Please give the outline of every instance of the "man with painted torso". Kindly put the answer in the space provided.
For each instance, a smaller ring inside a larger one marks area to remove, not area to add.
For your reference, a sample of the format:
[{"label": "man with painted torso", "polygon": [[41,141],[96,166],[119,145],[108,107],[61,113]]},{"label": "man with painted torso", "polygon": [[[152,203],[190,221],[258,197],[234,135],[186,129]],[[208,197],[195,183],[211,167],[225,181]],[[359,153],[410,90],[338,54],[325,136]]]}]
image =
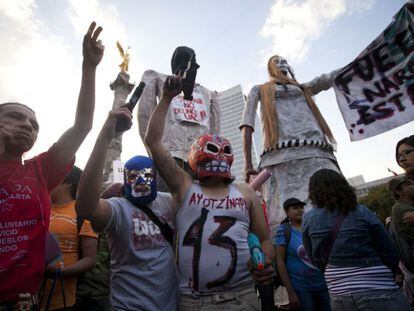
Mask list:
[{"label": "man with painted torso", "polygon": [[178,165],[162,141],[165,121],[171,101],[181,90],[181,77],[168,77],[164,85],[162,96],[150,119],[145,141],[153,157],[157,168],[172,194],[174,205],[178,207],[177,218],[178,246],[178,259],[180,278],[180,289],[179,310],[215,310],[220,307],[229,310],[259,310],[253,279],[248,271],[247,262],[250,257],[247,238],[250,231],[258,235],[266,258],[266,268],[261,272],[256,272],[255,279],[260,282],[269,282],[272,278],[271,260],[273,256],[273,248],[269,239],[260,202],[253,189],[244,184],[231,184],[234,179],[230,171],[233,160],[233,154],[229,140],[216,135],[203,135],[193,143],[188,156],[189,165],[194,174],[190,175]]}]

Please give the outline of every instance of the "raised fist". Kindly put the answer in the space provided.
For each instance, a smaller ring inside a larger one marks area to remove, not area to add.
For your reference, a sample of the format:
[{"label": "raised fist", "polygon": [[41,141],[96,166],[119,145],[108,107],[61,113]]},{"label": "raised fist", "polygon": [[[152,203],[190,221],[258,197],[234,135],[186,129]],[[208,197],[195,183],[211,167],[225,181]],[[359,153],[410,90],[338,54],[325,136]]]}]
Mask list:
[{"label": "raised fist", "polygon": [[168,76],[165,82],[164,83],[162,96],[164,96],[170,99],[174,98],[176,96],[182,92],[182,78],[178,76]]}]

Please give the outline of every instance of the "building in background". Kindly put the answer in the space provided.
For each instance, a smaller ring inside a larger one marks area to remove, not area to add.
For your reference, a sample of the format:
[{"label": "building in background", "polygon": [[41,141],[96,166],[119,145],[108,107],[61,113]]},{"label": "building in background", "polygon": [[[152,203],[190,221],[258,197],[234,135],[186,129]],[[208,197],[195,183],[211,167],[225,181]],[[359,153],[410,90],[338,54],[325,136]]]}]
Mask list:
[{"label": "building in background", "polygon": [[[372,189],[383,186],[386,186],[391,179],[397,177],[395,176],[390,176],[375,180],[366,183],[362,175],[357,175],[359,176],[352,177],[348,179],[347,179],[351,186],[353,186],[357,195],[358,199],[368,194],[368,192]],[[405,174],[401,174],[397,176],[402,178]]]},{"label": "building in background", "polygon": [[348,183],[353,187],[355,188],[366,183],[364,178],[363,175],[356,175],[358,176],[351,177],[347,179]]},{"label": "building in background", "polygon": [[[236,178],[236,182],[242,182],[244,179],[243,175],[244,159],[242,139],[241,131],[239,129],[245,104],[245,97],[240,85],[237,85],[229,89],[219,93],[219,100],[221,111],[221,134],[231,142],[234,155],[234,160],[231,171]],[[261,145],[257,139],[261,139],[260,130],[255,132],[253,137],[252,148],[252,162],[254,167],[257,167],[258,163],[259,155],[256,148],[256,145]],[[260,121],[256,116],[256,126]],[[260,125],[256,128],[260,129]]]}]

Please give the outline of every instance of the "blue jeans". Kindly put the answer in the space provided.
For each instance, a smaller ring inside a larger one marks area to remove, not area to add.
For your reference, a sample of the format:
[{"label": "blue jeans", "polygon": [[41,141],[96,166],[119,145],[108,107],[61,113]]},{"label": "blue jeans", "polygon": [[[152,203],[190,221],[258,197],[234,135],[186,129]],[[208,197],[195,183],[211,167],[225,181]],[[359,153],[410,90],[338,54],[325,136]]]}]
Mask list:
[{"label": "blue jeans", "polygon": [[363,311],[367,310],[378,311],[407,311],[411,310],[409,302],[400,289],[394,290],[378,290],[362,291],[351,294],[341,295],[330,295],[331,301],[331,307],[332,311]]},{"label": "blue jeans", "polygon": [[317,291],[295,291],[300,301],[301,306],[300,311],[330,311],[330,303],[329,294],[327,289],[323,290]]}]

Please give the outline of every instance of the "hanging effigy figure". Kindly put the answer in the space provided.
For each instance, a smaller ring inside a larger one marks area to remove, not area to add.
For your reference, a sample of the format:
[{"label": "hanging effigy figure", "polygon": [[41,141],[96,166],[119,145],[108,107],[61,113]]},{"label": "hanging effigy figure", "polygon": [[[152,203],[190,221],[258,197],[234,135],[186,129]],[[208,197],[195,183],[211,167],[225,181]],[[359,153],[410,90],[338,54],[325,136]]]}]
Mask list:
[{"label": "hanging effigy figure", "polygon": [[[199,137],[206,134],[220,134],[220,124],[221,116],[218,98],[218,93],[210,90],[196,82],[197,71],[200,66],[196,63],[196,56],[194,50],[185,46],[180,46],[175,49],[171,61],[172,74],[182,76],[183,92],[173,98],[168,111],[166,125],[162,141],[174,158],[180,167],[191,173],[191,169],[188,163],[188,153],[193,142]],[[149,119],[159,100],[161,98],[163,85],[167,75],[152,70],[148,70],[143,73],[142,80],[147,84],[140,99],[138,107],[138,123],[140,136],[143,142],[145,136]],[[161,191],[168,191],[168,190],[160,177],[158,186]]]},{"label": "hanging effigy figure", "polygon": [[312,97],[322,91],[329,89],[332,85],[334,72],[316,78],[307,83],[301,84],[296,81],[293,70],[283,57],[275,55],[270,58],[268,62],[269,82],[254,86],[249,94],[240,127],[242,131],[245,157],[244,172],[247,183],[251,176],[257,173],[252,164],[251,156],[252,134],[254,130],[255,119],[258,103],[260,101],[263,142],[263,151],[258,169],[268,168],[272,172],[272,176],[264,185],[264,196],[268,210],[269,220],[272,227],[280,223],[285,217],[281,203],[290,198],[295,197],[302,201],[308,201],[308,185],[310,177],[317,171],[325,167],[340,172],[336,158],[333,152],[336,145],[332,132],[321,114]]}]

